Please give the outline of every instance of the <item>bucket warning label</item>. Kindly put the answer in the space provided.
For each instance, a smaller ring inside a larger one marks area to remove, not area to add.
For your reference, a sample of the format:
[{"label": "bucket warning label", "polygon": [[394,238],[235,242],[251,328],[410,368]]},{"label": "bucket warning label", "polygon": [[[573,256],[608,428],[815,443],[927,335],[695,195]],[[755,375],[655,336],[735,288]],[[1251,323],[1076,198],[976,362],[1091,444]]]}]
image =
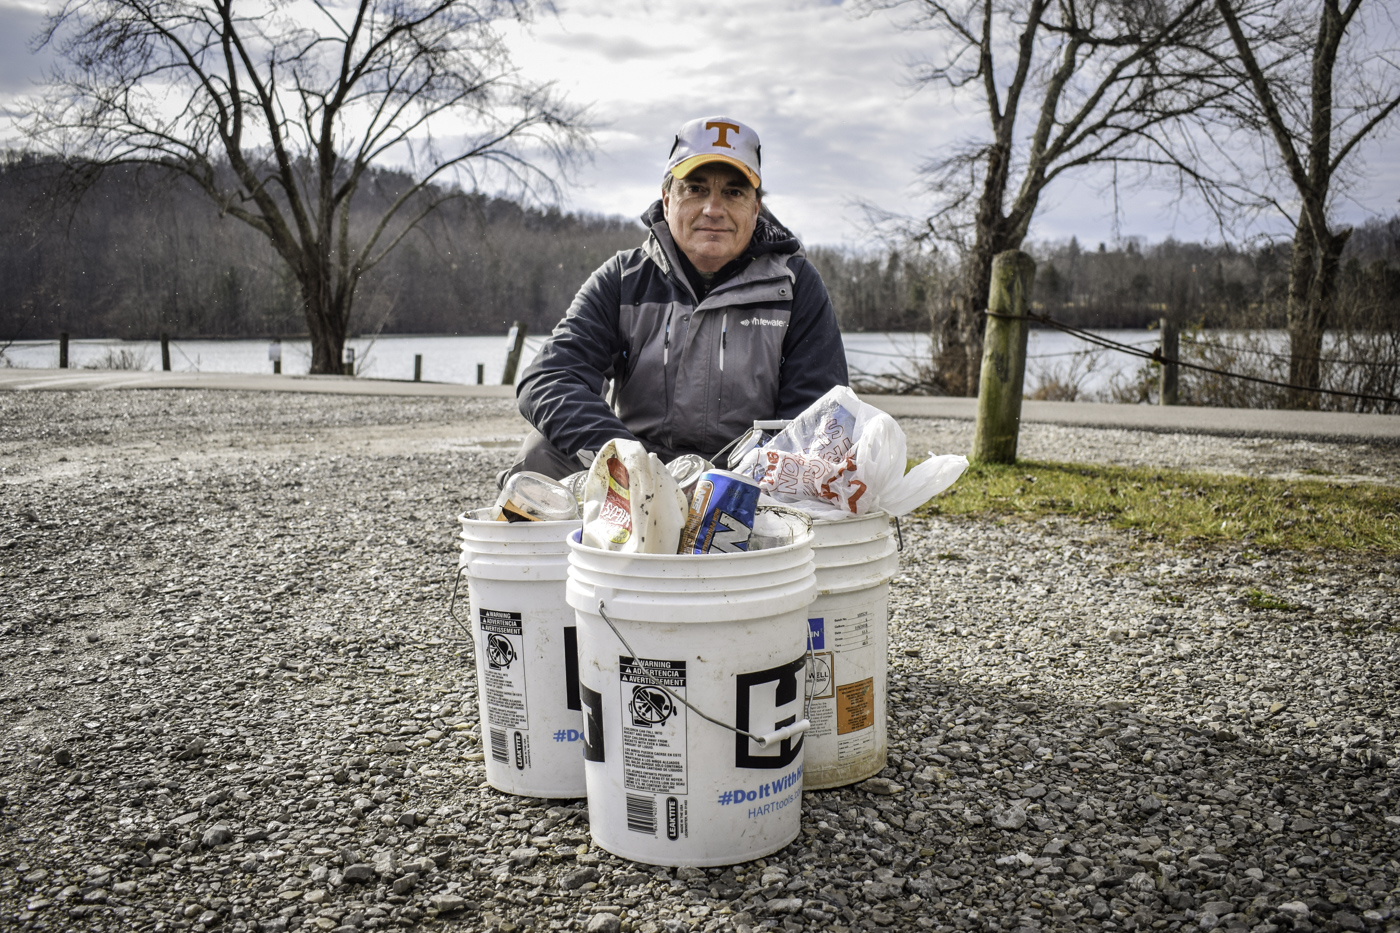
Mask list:
[{"label": "bucket warning label", "polygon": [[873,727],[874,723],[874,678],[870,677],[853,683],[841,685],[836,688],[837,710],[837,735],[844,735]]},{"label": "bucket warning label", "polygon": [[686,679],[686,663],[682,661],[619,657],[620,704],[625,789],[652,794],[687,794],[687,710],[675,697],[685,697]]},{"label": "bucket warning label", "polygon": [[[522,620],[522,613],[480,609],[479,614],[481,641],[477,646],[478,658],[484,659],[483,678],[486,688],[487,717],[492,728],[528,730],[528,714]],[[517,759],[523,762],[528,757],[522,754]]]}]

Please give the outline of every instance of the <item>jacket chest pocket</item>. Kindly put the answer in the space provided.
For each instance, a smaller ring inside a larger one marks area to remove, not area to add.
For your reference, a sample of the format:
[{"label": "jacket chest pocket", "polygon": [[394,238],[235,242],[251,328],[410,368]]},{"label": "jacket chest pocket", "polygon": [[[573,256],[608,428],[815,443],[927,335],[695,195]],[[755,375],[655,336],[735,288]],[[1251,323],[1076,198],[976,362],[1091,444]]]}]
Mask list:
[{"label": "jacket chest pocket", "polygon": [[783,343],[790,315],[787,309],[757,309],[740,307],[723,310],[717,354],[720,389],[719,421],[726,438],[735,436],[757,419],[770,418],[777,406]]}]

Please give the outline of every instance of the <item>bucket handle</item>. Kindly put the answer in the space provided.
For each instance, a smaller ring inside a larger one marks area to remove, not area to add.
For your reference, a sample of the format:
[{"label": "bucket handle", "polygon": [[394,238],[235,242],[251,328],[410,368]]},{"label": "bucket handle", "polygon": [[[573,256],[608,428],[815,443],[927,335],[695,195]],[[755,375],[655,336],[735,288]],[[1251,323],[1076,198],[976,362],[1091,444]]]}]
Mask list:
[{"label": "bucket handle", "polygon": [[466,637],[466,642],[472,646],[473,660],[475,654],[476,646],[469,625],[455,613],[455,604],[462,575],[468,568],[464,565],[458,567],[453,580],[453,584],[448,607],[448,613],[462,631]]},{"label": "bucket handle", "polygon": [[[762,736],[737,728],[707,714],[696,707],[684,698],[677,695],[670,688],[656,680],[639,665],[639,671],[650,684],[662,690],[675,701],[680,703],[705,720],[720,727],[750,739],[763,749],[806,732],[810,727],[810,720],[806,713],[810,712],[811,695],[809,691],[807,697],[807,709],[804,718],[787,726]],[[605,601],[600,599],[598,606],[599,614],[628,652],[631,657],[635,659],[639,657],[607,614],[605,607]],[[810,660],[811,652],[809,638],[808,656]]]}]

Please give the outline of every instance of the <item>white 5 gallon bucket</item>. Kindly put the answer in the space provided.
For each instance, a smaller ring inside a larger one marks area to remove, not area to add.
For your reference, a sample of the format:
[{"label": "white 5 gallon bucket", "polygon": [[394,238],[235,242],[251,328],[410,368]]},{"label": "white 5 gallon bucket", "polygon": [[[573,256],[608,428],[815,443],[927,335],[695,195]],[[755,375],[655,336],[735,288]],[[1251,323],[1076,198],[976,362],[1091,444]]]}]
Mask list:
[{"label": "white 5 gallon bucket", "polygon": [[459,568],[467,577],[477,678],[477,690],[487,782],[498,790],[517,795],[553,798],[581,797],[585,794],[575,616],[565,597],[568,562],[567,536],[580,528],[580,521],[504,522],[487,520],[489,509],[460,515],[462,547]]},{"label": "white 5 gallon bucket", "polygon": [[567,596],[577,613],[590,829],[595,843],[616,855],[646,864],[697,867],[734,864],[771,854],[795,839],[800,830],[805,718],[805,665],[808,607],[816,592],[810,533],[790,545],[758,552],[699,555],[620,554],[584,546],[572,535]]},{"label": "white 5 gallon bucket", "polygon": [[888,584],[898,567],[898,556],[887,513],[877,512],[847,520],[812,522],[818,596],[808,610],[811,656],[807,678],[812,695],[804,777],[805,787],[813,790],[847,785],[874,775],[884,768],[887,754]]}]

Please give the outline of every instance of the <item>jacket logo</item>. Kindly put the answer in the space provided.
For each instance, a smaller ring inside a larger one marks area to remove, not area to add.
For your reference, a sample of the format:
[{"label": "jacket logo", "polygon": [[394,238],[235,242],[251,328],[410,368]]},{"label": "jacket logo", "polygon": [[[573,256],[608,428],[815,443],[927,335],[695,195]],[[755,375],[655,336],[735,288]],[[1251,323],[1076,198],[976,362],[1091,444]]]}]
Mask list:
[{"label": "jacket logo", "polygon": [[738,322],[743,326],[748,326],[752,325],[757,326],[784,327],[786,326],[784,321],[769,319],[750,318],[744,319]]},{"label": "jacket logo", "polygon": [[728,134],[731,130],[736,133],[740,132],[740,127],[732,123],[716,121],[712,121],[705,124],[705,129],[714,129],[718,133],[712,146],[716,147],[733,148],[735,147],[728,142]]}]

